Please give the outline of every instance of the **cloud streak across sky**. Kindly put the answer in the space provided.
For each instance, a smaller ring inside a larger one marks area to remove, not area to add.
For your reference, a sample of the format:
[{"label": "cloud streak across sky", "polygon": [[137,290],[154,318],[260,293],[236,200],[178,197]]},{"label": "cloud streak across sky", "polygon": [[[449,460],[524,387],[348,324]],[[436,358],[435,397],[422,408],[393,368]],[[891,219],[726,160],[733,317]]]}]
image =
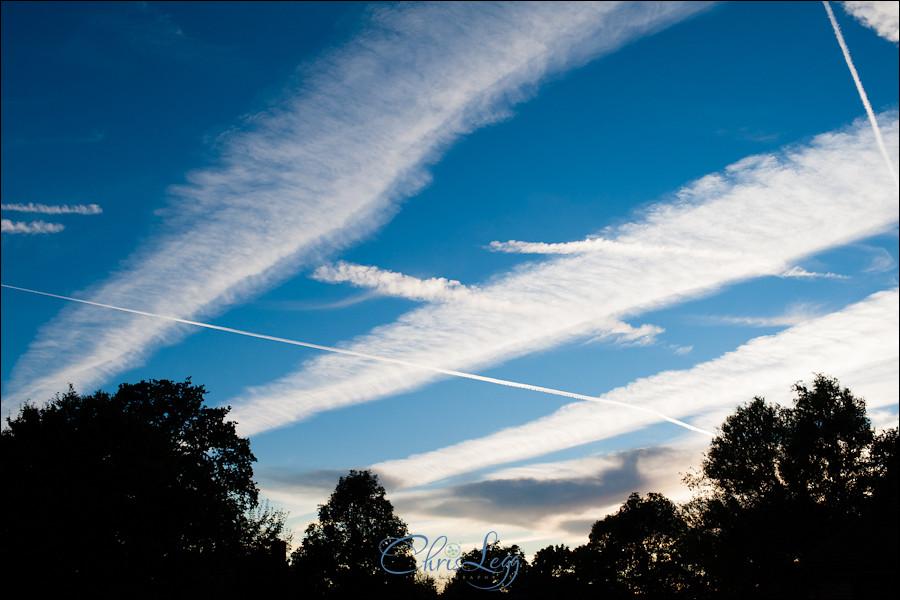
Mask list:
[{"label": "cloud streak across sky", "polygon": [[[334,265],[326,265],[319,268],[311,275],[318,280],[331,283],[349,283],[357,287],[368,288],[379,294],[424,302],[463,304],[469,309],[496,311],[524,316],[535,315],[546,310],[546,306],[541,304],[528,304],[522,301],[498,298],[476,287],[465,286],[458,281],[439,277],[423,279],[370,266],[356,265],[341,261]],[[638,327],[613,319],[608,319],[597,324],[597,334],[592,341],[610,341],[621,344],[646,345],[654,342],[656,337],[665,331],[658,326],[646,324]]]},{"label": "cloud streak across sky", "polygon": [[311,276],[320,281],[332,283],[349,283],[357,287],[368,288],[379,294],[428,302],[471,302],[477,292],[455,280],[435,277],[425,280],[400,273],[384,270],[377,267],[351,264],[341,261],[334,265],[327,265],[320,267]]},{"label": "cloud streak across sky", "polygon": [[824,273],[816,272],[811,272],[797,266],[794,266],[779,275],[780,277],[785,278],[812,279],[818,278],[823,279],[847,279],[847,276],[828,272]]},{"label": "cloud streak across sky", "polygon": [[722,257],[722,251],[710,250],[665,244],[648,245],[637,243],[625,243],[598,237],[589,237],[584,240],[558,243],[530,242],[511,240],[506,242],[492,241],[488,247],[492,251],[513,254],[564,255],[595,253],[605,253],[610,255],[663,257],[673,253],[701,257],[705,256],[716,257]]},{"label": "cloud streak across sky", "polygon": [[26,204],[16,203],[3,203],[0,208],[5,211],[21,212],[59,215],[64,214],[95,215],[102,213],[102,209],[98,204],[80,205],[50,205],[30,203]]},{"label": "cloud streak across sky", "polygon": [[[433,304],[416,309],[348,344],[347,349],[468,372],[595,335],[603,324],[713,293],[728,284],[759,277],[778,276],[803,257],[892,229],[897,221],[898,200],[866,121],[859,121],[842,130],[821,134],[806,145],[788,147],[781,152],[751,156],[679,190],[676,201],[658,204],[630,223],[602,232],[602,238],[637,248],[670,247],[674,239],[685,252],[670,252],[666,261],[640,252],[629,255],[597,252],[561,256],[520,268],[479,287],[482,293],[497,300],[544,308],[526,319],[517,314],[477,310],[458,304]],[[245,435],[297,422],[319,412],[369,401],[415,389],[434,379],[432,375],[328,355],[305,363],[299,370],[271,384],[255,388],[230,402]],[[884,133],[896,155],[898,127],[896,114],[884,114]]]},{"label": "cloud streak across sky", "polygon": [[59,233],[65,229],[63,224],[48,223],[42,220],[28,222],[14,221],[7,219],[2,219],[0,222],[0,229],[2,233],[15,234],[36,234]]},{"label": "cloud streak across sky", "polygon": [[[835,313],[811,320],[774,335],[756,338],[727,354],[687,370],[662,372],[610,391],[601,398],[653,408],[710,429],[719,425],[736,406],[760,395],[788,405],[789,383],[814,372],[841,373],[841,382],[868,400],[870,409],[898,403],[896,380],[900,348],[896,334],[898,326],[898,291],[894,290],[874,294],[865,300]],[[459,474],[530,458],[627,433],[654,423],[647,415],[621,408],[592,402],[576,402],[564,406],[546,417],[478,439],[469,440],[426,453],[378,464],[373,467],[397,487],[426,484]]]},{"label": "cloud streak across sky", "polygon": [[[276,283],[299,269],[367,236],[391,217],[398,201],[413,194],[428,182],[427,167],[454,141],[482,125],[502,119],[548,74],[578,65],[695,14],[708,5],[700,3],[580,3],[412,4],[375,6],[364,30],[342,47],[306,66],[300,86],[287,92],[277,107],[250,117],[223,140],[218,163],[188,174],[186,183],[172,188],[164,233],[140,249],[109,279],[92,287],[85,295],[100,302],[186,318],[213,314]],[[184,333],[171,324],[79,307],[67,309],[42,328],[26,355],[17,362],[4,395],[4,413],[29,398],[47,398],[70,382],[86,390],[139,363],[158,346],[175,341]]]}]

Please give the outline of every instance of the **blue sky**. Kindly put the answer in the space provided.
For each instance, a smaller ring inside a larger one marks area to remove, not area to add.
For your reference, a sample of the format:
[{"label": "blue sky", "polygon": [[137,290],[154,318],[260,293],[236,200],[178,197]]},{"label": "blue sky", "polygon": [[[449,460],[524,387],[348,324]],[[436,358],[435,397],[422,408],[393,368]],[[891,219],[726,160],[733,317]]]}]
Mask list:
[{"label": "blue sky", "polygon": [[264,495],[289,511],[297,537],[349,468],[375,467],[399,513],[416,533],[476,545],[490,530],[532,552],[550,543],[582,544],[591,524],[636,490],[686,498],[680,475],[698,464],[709,437],[661,418],[660,414],[711,432],[735,406],[758,395],[789,404],[791,383],[825,371],[866,398],[876,427],[898,423],[898,60],[896,3],[832,5],[884,139],[885,161],[822,3],[381,4],[337,3],[2,3],[2,284],[434,367],[560,390],[596,399],[575,399],[176,323],[2,288],[3,416],[27,401],[45,401],[72,382],[82,393],[142,379],[192,379],[208,388],[210,403],[228,405],[259,460],[255,471]]}]

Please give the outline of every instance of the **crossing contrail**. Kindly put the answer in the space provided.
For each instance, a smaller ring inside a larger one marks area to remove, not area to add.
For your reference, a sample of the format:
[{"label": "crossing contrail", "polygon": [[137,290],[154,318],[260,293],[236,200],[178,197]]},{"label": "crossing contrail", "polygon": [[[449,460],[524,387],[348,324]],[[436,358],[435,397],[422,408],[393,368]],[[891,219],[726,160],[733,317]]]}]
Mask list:
[{"label": "crossing contrail", "polygon": [[714,433],[694,426],[688,423],[668,416],[656,410],[619,401],[598,397],[590,396],[549,388],[425,365],[344,349],[326,346],[195,321],[70,297],[0,283],[0,287],[105,308],[194,326],[303,347],[423,370],[446,375],[543,393],[580,400],[610,404],[644,412],[689,430],[711,437],[715,437]]},{"label": "crossing contrail", "polygon": [[847,46],[829,3],[827,0],[822,0],[847,64],[857,88],[859,94],[865,108],[879,148],[887,164],[892,177],[896,186],[900,186],[897,173],[890,158],[885,145],[871,105],[865,92],[857,71],[853,63]]}]

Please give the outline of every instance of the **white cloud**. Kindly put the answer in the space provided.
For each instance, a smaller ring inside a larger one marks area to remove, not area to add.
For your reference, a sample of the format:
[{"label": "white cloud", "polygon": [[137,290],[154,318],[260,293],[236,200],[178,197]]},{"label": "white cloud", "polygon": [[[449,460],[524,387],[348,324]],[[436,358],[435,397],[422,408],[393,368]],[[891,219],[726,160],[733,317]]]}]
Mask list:
[{"label": "white cloud", "polygon": [[[677,203],[654,206],[643,218],[604,233],[603,237],[628,246],[651,248],[670,245],[673,239],[693,253],[670,253],[664,261],[655,255],[590,253],[561,256],[516,270],[480,288],[492,298],[544,308],[527,319],[494,311],[477,310],[464,304],[434,304],[414,310],[348,345],[352,350],[446,368],[469,371],[594,335],[598,325],[714,292],[727,284],[756,277],[778,275],[803,257],[890,229],[897,222],[898,200],[865,122],[858,122],[845,130],[822,134],[806,146],[792,147],[781,153],[752,156],[681,190]],[[432,380],[435,375],[328,355],[307,363],[303,368],[267,386],[254,388],[230,403],[245,435],[284,425],[322,411],[364,402],[415,389]],[[896,115],[884,115],[887,135],[896,153],[898,124]]]},{"label": "white cloud", "polygon": [[599,334],[587,341],[589,343],[602,342],[606,342],[610,341],[618,345],[631,346],[645,346],[655,344],[658,336],[665,332],[665,329],[656,325],[646,324],[636,327],[620,321],[611,320],[605,323]]},{"label": "white cloud", "polygon": [[828,272],[829,273],[810,272],[798,266],[794,266],[780,274],[779,277],[786,278],[813,279],[811,278],[840,279],[848,279],[847,276],[837,274]]},{"label": "white cloud", "polygon": [[877,32],[879,36],[896,43],[900,41],[900,3],[893,1],[846,1],[841,3],[846,11],[863,24]]},{"label": "white cloud", "polygon": [[[510,106],[525,99],[532,86],[550,73],[576,66],[705,9],[706,3],[555,3],[416,3],[375,6],[369,29],[306,69],[302,85],[277,107],[246,119],[241,128],[223,139],[221,157],[216,165],[190,173],[187,184],[175,187],[164,234],[131,257],[117,274],[89,290],[88,297],[100,302],[182,317],[209,315],[284,278],[305,263],[317,262],[375,230],[397,210],[395,201],[415,193],[428,181],[427,165],[460,136],[508,115]],[[161,321],[70,307],[43,328],[25,356],[19,360],[4,391],[4,410],[29,398],[48,398],[71,382],[79,389],[90,389],[126,368],[138,364],[153,349],[178,338],[183,330]]]},{"label": "white cloud", "polygon": [[2,233],[17,234],[36,234],[57,233],[63,231],[65,227],[61,224],[47,223],[41,220],[29,222],[12,221],[8,219],[2,219],[0,222],[0,229]]},{"label": "white cloud", "polygon": [[[356,265],[341,261],[335,265],[327,265],[319,268],[311,275],[318,280],[333,283],[349,283],[355,286],[368,288],[380,294],[426,302],[463,304],[472,309],[491,311],[501,311],[507,314],[532,315],[545,311],[547,307],[542,304],[492,297],[491,293],[476,287],[465,286],[458,281],[435,277],[422,279],[370,266]],[[595,323],[596,335],[587,343],[610,342],[623,345],[647,345],[655,343],[657,336],[664,332],[663,327],[647,324],[636,327],[615,319],[606,319]]]},{"label": "white cloud", "polygon": [[[654,408],[708,429],[719,426],[733,408],[759,394],[774,402],[791,405],[790,383],[819,371],[834,376],[857,395],[865,397],[869,406],[876,411],[897,404],[900,395],[897,382],[900,347],[896,333],[900,324],[898,290],[875,293],[862,302],[771,336],[759,337],[720,357],[687,370],[663,372],[610,391],[600,398]],[[638,430],[660,421],[650,416],[614,406],[585,401],[568,404],[550,415],[520,426],[508,428],[483,438],[464,441],[444,448],[406,458],[379,463],[373,467],[398,487],[423,485],[452,476],[501,464],[538,457],[553,452]]]},{"label": "white cloud", "polygon": [[660,244],[650,245],[631,242],[625,243],[593,236],[580,241],[559,243],[527,242],[512,240],[505,242],[494,241],[490,243],[489,249],[496,252],[523,254],[560,255],[595,253],[606,253],[611,255],[657,257],[662,257],[672,254],[700,257],[722,258],[722,252],[714,250],[695,248],[685,245]]},{"label": "white cloud", "polygon": [[334,265],[320,266],[311,277],[320,281],[335,283],[350,283],[355,286],[373,289],[378,294],[429,302],[469,302],[477,292],[463,285],[458,281],[441,278],[422,279],[370,266],[352,264],[341,261]]},{"label": "white cloud", "polygon": [[30,203],[26,204],[16,203],[0,204],[0,209],[7,211],[48,214],[69,214],[94,215],[102,213],[102,209],[98,204],[80,205],[49,205]]}]

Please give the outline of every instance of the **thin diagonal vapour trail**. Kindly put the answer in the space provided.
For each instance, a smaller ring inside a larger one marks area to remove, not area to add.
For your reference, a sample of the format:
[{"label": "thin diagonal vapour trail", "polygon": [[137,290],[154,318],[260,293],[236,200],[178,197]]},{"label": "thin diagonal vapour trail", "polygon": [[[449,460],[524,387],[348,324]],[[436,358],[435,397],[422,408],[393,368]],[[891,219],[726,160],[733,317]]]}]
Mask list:
[{"label": "thin diagonal vapour trail", "polygon": [[1,287],[54,298],[160,319],[215,330],[334,353],[418,369],[431,371],[436,373],[538,392],[575,399],[616,405],[652,414],[664,420],[689,430],[715,438],[713,433],[668,416],[656,410],[623,402],[521,383],[430,366],[353,351],[257,333],[138,310],[126,308],[4,284],[0,284]]},{"label": "thin diagonal vapour trail", "polygon": [[887,164],[892,177],[896,186],[900,186],[900,181],[888,153],[885,145],[871,105],[865,92],[857,71],[853,63],[847,46],[829,3],[827,0],[822,0],[847,64],[857,88],[859,94],[865,108],[879,148]]}]

